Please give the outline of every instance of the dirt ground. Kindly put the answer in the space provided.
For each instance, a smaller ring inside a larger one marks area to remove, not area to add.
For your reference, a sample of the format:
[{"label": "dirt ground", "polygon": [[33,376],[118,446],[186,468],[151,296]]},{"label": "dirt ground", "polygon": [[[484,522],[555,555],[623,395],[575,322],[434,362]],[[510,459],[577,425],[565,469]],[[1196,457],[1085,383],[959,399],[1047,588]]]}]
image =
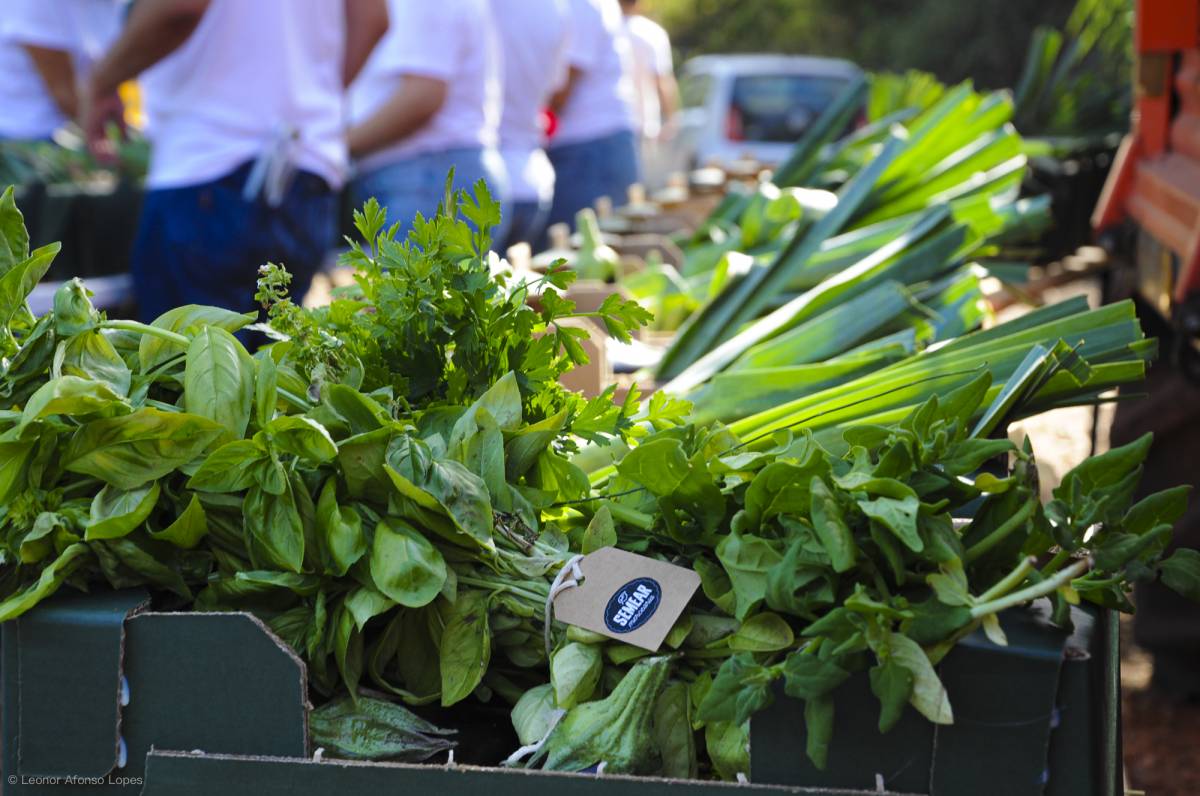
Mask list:
[{"label": "dirt ground", "polygon": [[[1183,703],[1172,701],[1150,687],[1153,668],[1152,658],[1135,644],[1132,637],[1132,621],[1123,616],[1122,629],[1122,726],[1126,779],[1130,795],[1142,793],[1148,796],[1200,796],[1200,703]],[[1089,455],[1093,430],[1096,429],[1097,453],[1106,450],[1113,413],[1111,407],[1102,407],[1096,415],[1091,408],[1073,408],[1058,410],[1015,424],[1010,435],[1017,439],[1029,434],[1038,458],[1043,490],[1048,492],[1070,468]],[[1094,306],[1100,296],[1095,282],[1082,280],[1051,291],[1046,297],[1049,302],[1080,293],[1087,295]],[[1000,313],[1002,318],[1022,312],[1018,306]]]}]

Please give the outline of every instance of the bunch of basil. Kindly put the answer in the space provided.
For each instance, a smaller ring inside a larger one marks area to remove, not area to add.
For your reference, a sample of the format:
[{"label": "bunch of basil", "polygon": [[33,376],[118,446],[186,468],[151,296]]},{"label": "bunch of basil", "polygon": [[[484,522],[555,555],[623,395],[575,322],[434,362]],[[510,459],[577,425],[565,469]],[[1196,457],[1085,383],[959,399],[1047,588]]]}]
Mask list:
[{"label": "bunch of basil", "polygon": [[[413,702],[456,703],[480,688],[493,646],[526,667],[545,659],[533,604],[545,599],[548,572],[570,555],[566,537],[541,512],[555,503],[585,496],[587,476],[567,459],[579,439],[602,440],[637,434],[637,397],[615,406],[609,393],[589,402],[559,386],[558,375],[584,360],[578,329],[559,322],[577,314],[560,293],[571,274],[551,272],[537,312],[524,301],[530,286],[491,275],[489,230],[499,221],[499,208],[481,184],[473,195],[450,193],[436,218],[418,219],[410,242],[400,242],[373,201],[355,217],[364,239],[347,257],[358,269],[358,284],[322,310],[304,311],[286,298],[287,271],[264,266],[258,297],[268,309],[269,323],[254,328],[275,340],[252,356],[238,337],[258,316],[199,306],[178,307],[149,324],[106,319],[77,279],[61,286],[47,315],[34,319],[25,299],[51,262],[55,246],[29,253],[26,231],[9,189],[0,200],[0,346],[0,622],[19,616],[66,584],[79,588],[151,586],[168,607],[252,610],[305,657],[317,692],[356,691],[362,680]],[[646,320],[638,305],[616,299],[593,313],[618,338]]]}]

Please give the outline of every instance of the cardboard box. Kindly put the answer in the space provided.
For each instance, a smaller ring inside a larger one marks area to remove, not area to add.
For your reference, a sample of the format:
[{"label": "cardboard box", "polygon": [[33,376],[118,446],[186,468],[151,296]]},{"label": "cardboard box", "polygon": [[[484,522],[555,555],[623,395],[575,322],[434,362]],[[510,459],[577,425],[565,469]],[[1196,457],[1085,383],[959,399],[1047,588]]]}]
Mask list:
[{"label": "cardboard box", "polygon": [[1052,628],[1037,612],[1011,611],[1002,617],[1010,646],[1001,649],[977,637],[962,643],[939,667],[956,713],[956,725],[935,728],[910,709],[890,735],[880,738],[875,727],[877,708],[863,677],[851,680],[840,693],[828,771],[816,773],[806,761],[801,704],[784,696],[752,722],[752,785],[438,765],[379,764],[313,760],[307,729],[307,685],[305,664],[253,616],[237,613],[154,613],[144,591],[60,594],[2,629],[3,795],[96,793],[98,789],[151,796],[370,793],[388,792],[466,796],[488,791],[501,796],[560,796],[565,792],[587,796],[722,796],[726,794],[917,794],[921,796],[1022,796],[1117,796],[1121,782],[1116,728],[1116,618],[1109,612],[1077,612],[1074,635]]},{"label": "cardboard box", "polygon": [[[394,793],[409,794],[528,796],[723,796],[727,794],[821,796],[867,796],[866,792],[512,770],[469,766],[384,764],[313,760],[307,733],[306,669],[303,663],[257,619],[244,613],[150,613],[146,592],[135,590],[90,594],[61,594],[3,627],[3,795],[113,793],[159,796],[242,796]],[[123,681],[128,683],[128,702],[122,699]]]},{"label": "cardboard box", "polygon": [[948,691],[956,723],[935,727],[908,706],[898,725],[883,737],[877,732],[878,706],[864,673],[851,678],[835,698],[835,724],[827,770],[818,772],[805,755],[803,703],[780,694],[772,706],[756,716],[751,725],[752,777],[754,782],[869,788],[880,778],[887,788],[937,796],[1116,796],[1123,792],[1119,739],[1119,664],[1115,614],[1090,607],[1072,609],[1073,634],[1049,624],[1049,601],[1041,601],[1029,609],[1013,609],[1000,615],[1009,646],[997,647],[978,631],[962,641],[939,665],[938,671]]}]

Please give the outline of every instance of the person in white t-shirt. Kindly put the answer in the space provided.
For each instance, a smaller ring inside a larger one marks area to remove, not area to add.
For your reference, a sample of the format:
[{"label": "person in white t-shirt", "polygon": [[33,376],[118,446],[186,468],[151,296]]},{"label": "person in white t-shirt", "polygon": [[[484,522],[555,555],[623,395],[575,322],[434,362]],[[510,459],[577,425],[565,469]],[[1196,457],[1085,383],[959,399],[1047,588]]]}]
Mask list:
[{"label": "person in white t-shirt", "polygon": [[631,56],[629,42],[622,30],[622,14],[617,0],[571,0],[571,26],[568,56],[569,73],[566,83],[555,96],[553,106],[558,116],[558,129],[551,139],[547,151],[556,173],[556,189],[548,223],[573,222],[575,214],[604,195],[622,204],[630,186],[638,181],[639,171],[635,139],[634,92],[631,77]]},{"label": "person in white t-shirt", "polygon": [[48,139],[58,129],[78,115],[78,83],[87,77],[92,65],[118,33],[127,0],[8,0],[0,17],[0,115],[0,138],[36,140]]},{"label": "person in white t-shirt", "polygon": [[[484,178],[496,200],[507,201],[507,179],[496,145],[501,102],[500,56],[488,0],[389,0],[390,28],[349,90],[351,125],[346,138],[357,169],[349,190],[356,205],[373,196],[388,209],[390,220],[400,222],[402,231],[408,229],[416,213],[431,218],[444,198],[447,175],[453,168],[455,188],[465,188]],[[503,229],[495,231],[496,242],[503,241]]]},{"label": "person in white t-shirt", "polygon": [[[670,40],[666,30],[653,20],[643,15],[641,0],[620,0],[624,14],[625,30],[631,44],[634,83],[636,96],[635,113],[640,137],[643,172],[660,172],[661,147],[669,144],[675,133],[675,116],[678,105],[678,88],[674,73]],[[661,182],[661,173],[656,173],[653,178],[647,177],[649,182]]]},{"label": "person in white t-shirt", "polygon": [[504,250],[518,242],[535,243],[544,231],[555,191],[555,172],[543,148],[546,133],[544,115],[554,90],[564,81],[567,69],[566,56],[570,22],[568,0],[491,0],[493,15],[504,54],[503,109],[499,128],[500,148],[507,171],[512,202],[508,237]]},{"label": "person in white t-shirt", "polygon": [[132,8],[123,31],[94,69],[81,96],[83,125],[90,141],[100,140],[105,122],[121,111],[115,92],[119,84],[140,74],[152,153],[132,267],[139,314],[149,321],[171,307],[190,303],[209,304],[243,311],[253,309],[258,266],[271,260],[286,265],[293,275],[292,292],[299,300],[334,242],[336,231],[336,191],[342,184],[347,163],[343,113],[344,90],[388,25],[384,0],[306,0],[301,14],[293,0],[139,0]]}]

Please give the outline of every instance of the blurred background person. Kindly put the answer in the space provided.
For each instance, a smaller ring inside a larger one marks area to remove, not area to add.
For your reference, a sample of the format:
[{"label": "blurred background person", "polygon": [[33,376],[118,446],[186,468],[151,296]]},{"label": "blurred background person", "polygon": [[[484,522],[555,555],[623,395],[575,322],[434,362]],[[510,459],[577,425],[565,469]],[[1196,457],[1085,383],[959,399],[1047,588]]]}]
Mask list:
[{"label": "blurred background person", "polygon": [[79,107],[78,84],[87,77],[93,65],[119,32],[127,0],[6,0],[0,15],[0,124],[0,139],[48,140],[56,130],[78,117]]},{"label": "blurred background person", "polygon": [[673,140],[675,129],[675,118],[678,108],[678,86],[675,78],[671,45],[668,33],[661,25],[643,14],[643,3],[639,0],[620,0],[624,17],[625,31],[630,41],[632,73],[635,96],[634,112],[637,131],[640,135],[639,150],[641,156],[642,180],[652,187],[659,187],[666,182],[661,148]]},{"label": "blurred background person", "polygon": [[622,30],[622,15],[618,0],[569,0],[571,14],[567,81],[553,98],[552,106],[558,117],[558,128],[546,150],[556,173],[556,187],[548,223],[573,222],[575,214],[605,195],[618,205],[625,203],[628,187],[639,180],[638,161],[635,139],[634,97],[629,39]]},{"label": "blurred background person", "polygon": [[[390,29],[350,89],[351,126],[346,139],[357,170],[349,192],[356,206],[372,196],[389,209],[389,217],[406,229],[418,212],[430,219],[444,198],[447,174],[453,167],[455,188],[465,188],[484,178],[496,200],[507,201],[507,183],[503,163],[496,148],[502,94],[500,54],[488,0],[389,0]],[[494,231],[497,242],[504,240],[503,228]]]},{"label": "blurred background person", "polygon": [[566,76],[566,50],[569,32],[569,0],[490,0],[503,55],[503,105],[499,129],[500,149],[507,171],[512,208],[507,239],[501,251],[518,242],[535,243],[546,227],[555,189],[555,172],[543,148],[546,136],[544,110],[548,107],[554,89],[562,84]]},{"label": "blurred background person", "polygon": [[284,263],[293,275],[292,294],[301,299],[336,237],[336,192],[342,185],[347,164],[343,112],[344,90],[388,25],[384,0],[309,0],[300,14],[291,0],[140,0],[132,7],[123,31],[92,72],[81,97],[81,116],[90,141],[102,140],[104,124],[120,114],[117,86],[141,74],[153,151],[131,267],[139,315],[148,321],[170,308],[186,304],[209,304],[242,311],[252,309],[258,266],[269,261]]}]

